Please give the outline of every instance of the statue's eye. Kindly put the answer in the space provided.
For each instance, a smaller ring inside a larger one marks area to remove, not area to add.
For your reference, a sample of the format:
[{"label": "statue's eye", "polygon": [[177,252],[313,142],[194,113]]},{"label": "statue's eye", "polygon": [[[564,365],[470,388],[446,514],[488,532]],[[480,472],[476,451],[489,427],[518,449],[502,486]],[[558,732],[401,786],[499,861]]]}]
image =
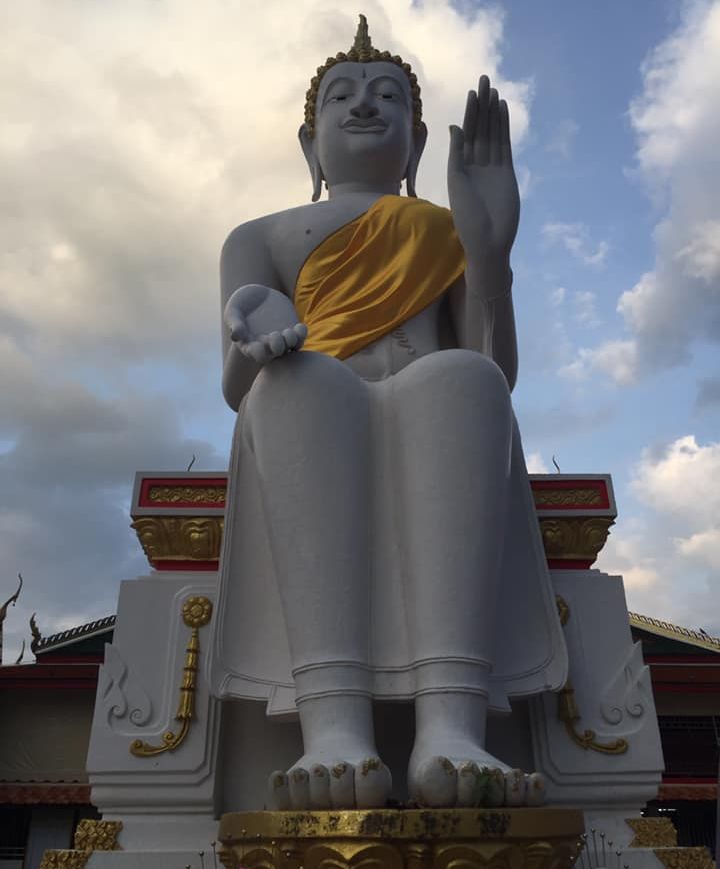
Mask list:
[{"label": "statue's eye", "polygon": [[347,99],[347,95],[337,95],[333,97],[330,99],[333,101],[344,101]]},{"label": "statue's eye", "polygon": [[390,100],[394,99],[395,95],[395,94],[388,92],[384,92],[386,93],[381,93],[380,95],[383,100]]}]

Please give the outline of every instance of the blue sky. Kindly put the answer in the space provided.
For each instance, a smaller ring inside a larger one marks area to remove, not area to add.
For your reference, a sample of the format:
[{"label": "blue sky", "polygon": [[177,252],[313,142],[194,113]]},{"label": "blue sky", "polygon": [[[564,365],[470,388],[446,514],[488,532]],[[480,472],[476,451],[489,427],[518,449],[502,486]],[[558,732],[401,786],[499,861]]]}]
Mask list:
[{"label": "blue sky", "polygon": [[[217,0],[141,0],[84,6],[29,0],[6,19],[0,140],[2,251],[0,255],[0,524],[0,599],[21,569],[27,586],[5,625],[6,661],[15,656],[33,610],[45,634],[113,612],[120,580],[146,571],[127,520],[134,471],[184,469],[195,452],[198,470],[224,467],[234,419],[221,400],[217,255],[227,231],[244,220],[308,200],[310,186],[295,137],[308,77],[325,57],[350,45],[358,4],[275,1],[229,5]],[[448,123],[461,120],[465,92],[487,71],[510,102],[518,174],[523,192],[521,226],[513,257],[521,366],[515,402],[532,470],[551,469],[554,454],[564,472],[613,474],[620,516],[598,567],[624,574],[631,609],[720,635],[720,204],[720,2],[634,1],[462,3],[370,0],[362,4],[376,44],[400,52],[418,72],[431,136],[418,181],[419,194],[444,204]]]}]

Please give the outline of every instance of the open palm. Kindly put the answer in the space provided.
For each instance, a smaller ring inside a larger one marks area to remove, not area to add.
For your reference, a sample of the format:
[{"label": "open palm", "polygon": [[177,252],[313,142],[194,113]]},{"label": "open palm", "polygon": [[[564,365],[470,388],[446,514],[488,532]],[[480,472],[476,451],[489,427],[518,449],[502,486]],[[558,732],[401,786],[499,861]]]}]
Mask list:
[{"label": "open palm", "polygon": [[455,225],[468,259],[501,257],[508,258],[517,231],[520,205],[518,187],[513,165],[509,126],[509,114],[506,102],[499,99],[497,89],[491,88],[488,76],[481,76],[477,92],[469,91],[462,128],[452,125],[448,170],[448,194]]}]

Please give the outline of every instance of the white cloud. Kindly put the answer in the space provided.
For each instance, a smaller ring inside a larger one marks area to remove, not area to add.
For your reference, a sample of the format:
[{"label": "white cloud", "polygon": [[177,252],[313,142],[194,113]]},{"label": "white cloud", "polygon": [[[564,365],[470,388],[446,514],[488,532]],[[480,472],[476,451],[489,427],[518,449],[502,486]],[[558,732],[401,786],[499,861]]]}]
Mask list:
[{"label": "white cloud", "polygon": [[[4,626],[9,657],[34,608],[46,630],[113,611],[118,578],[143,569],[144,560],[128,526],[126,503],[136,468],[184,468],[195,451],[199,468],[221,467],[224,460],[209,442],[185,434],[193,428],[209,439],[228,424],[220,393],[218,253],[231,227],[256,216],[309,201],[310,185],[296,137],[309,80],[320,62],[351,44],[358,22],[355,2],[273,0],[260,4],[183,0],[128,0],[119,4],[69,4],[46,0],[26,0],[4,19],[0,65],[4,101],[0,129],[1,232],[0,273],[0,480],[0,549],[11,576],[20,568],[27,579],[23,599]],[[375,44],[401,54],[418,73],[430,139],[417,181],[420,195],[445,203],[448,124],[462,122],[466,92],[487,72],[510,104],[514,143],[520,151],[529,123],[530,85],[502,76],[503,17],[494,6],[463,15],[447,0],[416,4],[403,0],[367,0],[364,7]]]},{"label": "white cloud", "polygon": [[580,381],[588,379],[593,373],[598,372],[603,374],[616,384],[623,386],[632,384],[636,380],[637,365],[636,361],[637,349],[635,342],[631,340],[610,340],[594,348],[580,348],[577,352],[577,357],[571,362],[562,366],[558,371],[559,375],[571,380]]},{"label": "white cloud", "polygon": [[587,265],[598,266],[603,264],[609,250],[609,244],[603,240],[596,244],[591,240],[588,227],[582,223],[547,222],[542,228],[543,237],[549,244],[560,244],[577,259]]},{"label": "white cloud", "polygon": [[571,154],[575,140],[580,129],[578,124],[571,119],[564,119],[558,123],[555,129],[546,144],[545,150],[550,153],[556,154],[565,159],[569,158]]},{"label": "white cloud", "polygon": [[692,278],[699,278],[709,283],[720,277],[720,220],[708,220],[697,224],[693,228],[693,237],[686,246],[677,251],[675,258],[681,265],[686,275]]},{"label": "white cloud", "polygon": [[644,504],[658,510],[675,515],[679,521],[706,524],[720,524],[720,442],[700,445],[692,434],[677,439],[658,454],[651,450],[644,450],[631,487]]},{"label": "white cloud", "polygon": [[601,321],[598,315],[596,307],[596,293],[589,291],[574,291],[572,299],[575,319],[581,325],[590,328],[594,328],[600,325]]},{"label": "white cloud", "polygon": [[720,572],[720,527],[715,527],[692,535],[686,538],[678,538],[676,542],[679,550],[682,554],[705,564],[714,570]]},{"label": "white cloud", "polygon": [[634,376],[689,361],[696,340],[720,341],[720,194],[717,156],[720,151],[720,9],[720,0],[698,0],[684,5],[686,15],[681,26],[652,52],[642,67],[643,87],[641,94],[631,103],[629,116],[636,135],[639,174],[653,196],[665,205],[665,212],[655,231],[655,261],[652,269],[641,276],[636,285],[621,294],[618,305],[636,348]]},{"label": "white cloud", "polygon": [[526,462],[528,473],[535,474],[545,474],[549,473],[547,465],[539,452],[531,452],[526,457]]},{"label": "white cloud", "polygon": [[552,290],[549,295],[550,304],[554,307],[558,307],[561,306],[565,299],[567,291],[565,287],[560,286]]},{"label": "white cloud", "polygon": [[720,635],[720,616],[716,602],[720,597],[720,495],[717,484],[720,474],[720,442],[700,444],[694,435],[686,435],[660,448],[645,448],[634,468],[630,489],[647,510],[637,519],[626,521],[621,514],[598,563],[601,570],[624,573],[630,609],[661,617],[692,628],[702,627],[714,635]]}]

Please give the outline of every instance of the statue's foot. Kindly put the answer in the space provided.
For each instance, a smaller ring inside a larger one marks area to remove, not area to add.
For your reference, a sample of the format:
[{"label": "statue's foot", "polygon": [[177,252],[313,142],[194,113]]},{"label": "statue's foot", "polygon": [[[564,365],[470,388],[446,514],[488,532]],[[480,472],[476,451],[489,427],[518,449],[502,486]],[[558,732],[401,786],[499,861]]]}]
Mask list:
[{"label": "statue's foot", "polygon": [[[424,751],[416,746],[411,757],[408,775],[409,794],[412,800],[422,806],[437,807],[459,807],[538,806],[545,803],[545,785],[543,776],[538,773],[525,774],[520,769],[512,769],[485,751],[471,744],[458,744],[458,740],[452,740],[449,745],[431,745]],[[448,753],[441,754],[443,746]]]},{"label": "statue's foot", "polygon": [[279,771],[272,773],[269,780],[270,800],[275,809],[282,810],[364,809],[384,807],[390,795],[392,784],[390,771],[377,756],[371,756],[355,762],[344,760],[334,760],[306,755],[286,773]]}]

